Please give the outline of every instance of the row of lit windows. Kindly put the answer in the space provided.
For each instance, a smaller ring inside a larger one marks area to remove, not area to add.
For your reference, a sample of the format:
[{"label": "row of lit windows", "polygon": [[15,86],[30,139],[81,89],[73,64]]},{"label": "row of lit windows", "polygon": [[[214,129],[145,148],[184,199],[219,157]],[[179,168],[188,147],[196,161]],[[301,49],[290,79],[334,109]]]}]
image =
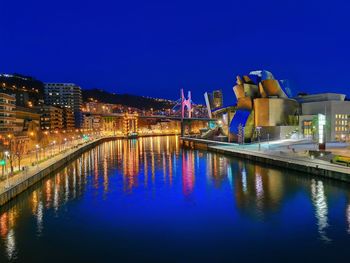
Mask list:
[{"label": "row of lit windows", "polygon": [[334,123],[337,125],[345,125],[345,127],[348,123],[348,121],[346,120],[339,120],[338,122],[338,120]]},{"label": "row of lit windows", "polygon": [[346,114],[335,114],[336,119],[348,119],[348,115]]},{"label": "row of lit windows", "polygon": [[335,130],[336,132],[347,131],[349,130],[348,127],[335,127]]}]

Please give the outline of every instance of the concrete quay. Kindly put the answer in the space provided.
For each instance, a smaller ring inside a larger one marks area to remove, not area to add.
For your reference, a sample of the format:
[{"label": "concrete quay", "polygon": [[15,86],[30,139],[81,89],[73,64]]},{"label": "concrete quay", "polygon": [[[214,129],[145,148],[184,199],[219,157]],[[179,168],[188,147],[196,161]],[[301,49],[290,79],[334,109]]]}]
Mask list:
[{"label": "concrete quay", "polygon": [[241,146],[236,144],[200,139],[184,137],[181,137],[181,143],[185,146],[197,149],[202,149],[231,156],[245,159],[270,165],[305,173],[338,180],[346,182],[350,182],[350,168],[332,163],[322,160],[316,159],[306,156],[300,156],[292,152],[291,153],[283,151],[261,149],[260,151]]}]

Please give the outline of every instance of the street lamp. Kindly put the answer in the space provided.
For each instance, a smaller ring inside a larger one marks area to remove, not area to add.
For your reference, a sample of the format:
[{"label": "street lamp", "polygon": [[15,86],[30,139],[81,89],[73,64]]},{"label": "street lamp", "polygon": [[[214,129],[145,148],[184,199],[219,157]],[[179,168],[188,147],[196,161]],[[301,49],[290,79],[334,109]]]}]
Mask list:
[{"label": "street lamp", "polygon": [[40,147],[37,143],[36,146],[36,162],[38,166],[38,150]]},{"label": "street lamp", "polygon": [[261,149],[260,137],[261,135],[261,128],[263,128],[259,126],[257,127],[256,128],[258,138],[259,148],[259,152]]},{"label": "street lamp", "polygon": [[[6,178],[6,187],[8,187],[9,186],[8,175],[6,163],[6,159],[8,158],[9,154],[9,152],[7,151],[4,152],[5,158],[5,162],[4,166],[5,166]],[[2,168],[4,169],[4,167]]]},{"label": "street lamp", "polygon": [[2,178],[4,175],[4,167],[6,164],[6,155],[4,152],[3,159],[0,160],[0,164],[2,167]]},{"label": "street lamp", "polygon": [[52,143],[52,155],[54,155],[54,152],[55,148],[54,150],[56,142],[55,139]]}]

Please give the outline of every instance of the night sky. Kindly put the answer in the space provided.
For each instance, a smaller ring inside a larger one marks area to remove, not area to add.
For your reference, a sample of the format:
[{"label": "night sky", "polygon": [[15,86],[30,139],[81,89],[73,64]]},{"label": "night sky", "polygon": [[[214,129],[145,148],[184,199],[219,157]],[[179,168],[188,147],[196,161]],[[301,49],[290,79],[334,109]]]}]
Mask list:
[{"label": "night sky", "polygon": [[340,92],[350,95],[350,36],[349,31],[350,2],[345,0],[322,1],[318,0],[200,1],[181,0],[173,1],[159,0],[135,1],[101,0],[97,1],[77,0],[1,0],[0,72],[30,75],[47,82],[74,82],[85,88],[100,88],[119,93],[128,93],[177,99],[180,87],[192,90],[195,102],[203,102],[203,91],[223,88],[225,104],[229,104],[233,97],[232,87],[235,82],[235,76],[259,69],[270,70],[278,79],[288,79],[296,93],[302,91],[310,93],[321,92]]}]

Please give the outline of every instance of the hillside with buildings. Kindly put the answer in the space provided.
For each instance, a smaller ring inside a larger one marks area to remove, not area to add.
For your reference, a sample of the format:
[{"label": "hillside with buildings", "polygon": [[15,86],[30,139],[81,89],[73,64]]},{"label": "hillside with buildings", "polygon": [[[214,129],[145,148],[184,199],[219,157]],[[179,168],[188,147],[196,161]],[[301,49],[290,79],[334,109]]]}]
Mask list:
[{"label": "hillside with buildings", "polygon": [[15,95],[16,99],[16,105],[23,107],[30,107],[43,101],[44,88],[44,84],[43,82],[32,77],[14,73],[15,74],[0,74],[0,80],[1,92],[8,94]]},{"label": "hillside with buildings", "polygon": [[[85,90],[73,83],[45,83],[32,77],[18,74],[0,74],[0,126],[0,152],[6,152],[14,154],[18,152],[27,153],[40,147],[46,148],[57,143],[67,143],[87,133],[106,131],[113,133],[117,131],[128,130],[128,126],[123,118],[132,114],[133,121],[138,116],[167,115],[174,115],[172,108],[176,103],[168,100],[125,94],[114,94],[98,89]],[[143,125],[149,127],[157,127],[158,121],[152,120]],[[140,122],[140,130],[143,124]],[[135,123],[134,128],[138,127]]]},{"label": "hillside with buildings", "polygon": [[100,102],[112,104],[118,104],[143,110],[143,109],[147,110],[152,108],[155,110],[160,110],[170,108],[174,106],[176,103],[170,100],[156,98],[146,97],[136,95],[126,94],[121,94],[111,93],[107,91],[100,89],[83,89],[82,92],[83,100],[86,101],[96,100]]}]

